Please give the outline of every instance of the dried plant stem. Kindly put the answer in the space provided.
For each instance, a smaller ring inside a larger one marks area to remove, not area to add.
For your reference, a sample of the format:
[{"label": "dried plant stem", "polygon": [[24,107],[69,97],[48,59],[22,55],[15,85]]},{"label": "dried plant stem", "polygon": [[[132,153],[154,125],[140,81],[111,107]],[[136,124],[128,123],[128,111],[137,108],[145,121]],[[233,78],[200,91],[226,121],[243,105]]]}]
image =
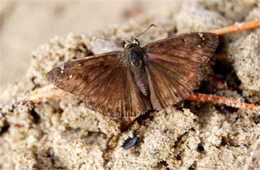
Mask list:
[{"label": "dried plant stem", "polygon": [[57,88],[52,85],[48,85],[48,86],[43,87],[39,89],[33,91],[26,96],[25,97],[23,101],[22,101],[24,104],[29,102],[34,104],[46,101],[53,98],[58,97],[64,96],[70,93],[61,90]]},{"label": "dried plant stem", "polygon": [[[242,108],[251,110],[260,111],[260,106],[258,106],[251,104],[239,101],[235,99],[226,97],[208,94],[194,93],[185,100],[188,100],[202,102],[208,102],[216,104],[224,105],[233,107],[238,108]],[[66,92],[65,92],[59,89],[58,89],[52,85],[48,86],[47,86],[34,91],[28,95],[24,98],[23,103],[25,103],[29,102],[34,104],[46,101],[53,98],[58,97],[64,96],[70,93]]]},{"label": "dried plant stem", "polygon": [[208,102],[216,104],[224,105],[229,106],[236,108],[240,108],[247,109],[251,110],[260,111],[260,106],[258,106],[251,104],[240,101],[236,99],[220,96],[208,94],[194,93],[193,95],[189,96],[186,100],[202,102]]},{"label": "dried plant stem", "polygon": [[220,35],[228,34],[236,32],[243,31],[251,29],[259,28],[260,26],[260,19],[257,19],[243,23],[237,23],[231,26],[226,27],[214,30],[209,31],[209,32],[214,33]]},{"label": "dried plant stem", "polygon": [[216,53],[216,58],[221,61],[226,60],[228,56],[227,53]]},{"label": "dried plant stem", "polygon": [[121,132],[123,132],[127,130],[136,120],[138,117],[134,117],[136,118],[133,118],[128,121],[124,124],[123,124],[121,128]]}]

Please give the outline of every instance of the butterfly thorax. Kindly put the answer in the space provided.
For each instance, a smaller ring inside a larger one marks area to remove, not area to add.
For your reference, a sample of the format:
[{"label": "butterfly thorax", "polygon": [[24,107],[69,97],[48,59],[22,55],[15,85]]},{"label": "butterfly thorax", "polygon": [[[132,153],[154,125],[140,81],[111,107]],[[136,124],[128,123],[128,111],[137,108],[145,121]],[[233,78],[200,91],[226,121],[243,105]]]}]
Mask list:
[{"label": "butterfly thorax", "polygon": [[145,69],[145,65],[144,61],[145,53],[141,47],[140,48],[139,44],[130,44],[125,50],[124,57],[123,57],[125,61],[126,67],[128,67],[131,71],[133,78],[134,79],[139,90],[144,96],[148,96],[149,92],[148,79]]}]

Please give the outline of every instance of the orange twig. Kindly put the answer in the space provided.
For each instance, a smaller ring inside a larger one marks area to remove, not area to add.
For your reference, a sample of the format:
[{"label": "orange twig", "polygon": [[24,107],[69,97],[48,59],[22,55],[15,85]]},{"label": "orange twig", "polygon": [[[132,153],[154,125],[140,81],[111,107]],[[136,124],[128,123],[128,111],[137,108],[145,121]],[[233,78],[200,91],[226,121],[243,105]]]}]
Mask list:
[{"label": "orange twig", "polygon": [[260,111],[260,106],[255,106],[257,105],[250,104],[236,100],[236,99],[224,97],[223,96],[219,96],[215,95],[207,94],[194,93],[194,94],[188,97],[187,100],[203,102],[211,102],[217,104],[229,106],[236,108],[240,108],[247,109],[251,110]]},{"label": "orange twig", "polygon": [[134,118],[126,122],[126,123],[122,125],[121,129],[122,133],[124,131],[136,121],[137,117],[135,118]]},{"label": "orange twig", "polygon": [[28,102],[33,103],[39,103],[55,97],[59,97],[64,96],[70,93],[61,90],[57,88],[52,85],[50,85],[45,87],[44,87],[31,92],[29,95],[25,96],[25,97],[22,102],[24,103],[24,104]]},{"label": "orange twig", "polygon": [[216,58],[221,61],[226,60],[228,55],[226,54],[228,53],[216,53]]},{"label": "orange twig", "polygon": [[236,32],[243,31],[251,29],[258,28],[260,27],[260,19],[257,19],[243,23],[235,23],[234,25],[218,29],[210,31],[208,32],[214,33],[220,35],[228,34]]}]

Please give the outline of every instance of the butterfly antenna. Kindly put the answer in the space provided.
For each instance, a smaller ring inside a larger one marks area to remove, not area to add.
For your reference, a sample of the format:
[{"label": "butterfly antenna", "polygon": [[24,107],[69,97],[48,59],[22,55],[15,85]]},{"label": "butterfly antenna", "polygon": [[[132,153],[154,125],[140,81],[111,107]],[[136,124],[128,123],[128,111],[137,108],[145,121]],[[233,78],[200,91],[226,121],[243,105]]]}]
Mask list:
[{"label": "butterfly antenna", "polygon": [[151,24],[148,28],[141,33],[136,36],[136,38],[140,36],[150,29],[152,27],[156,27],[156,25],[155,24]]}]

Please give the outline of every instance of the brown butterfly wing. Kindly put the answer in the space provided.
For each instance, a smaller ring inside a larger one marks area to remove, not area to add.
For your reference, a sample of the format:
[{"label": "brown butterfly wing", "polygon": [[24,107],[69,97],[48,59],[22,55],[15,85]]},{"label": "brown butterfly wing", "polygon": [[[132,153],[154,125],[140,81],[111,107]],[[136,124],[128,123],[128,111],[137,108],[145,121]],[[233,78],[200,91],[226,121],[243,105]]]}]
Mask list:
[{"label": "brown butterfly wing", "polygon": [[201,80],[202,76],[200,70],[200,66],[206,64],[208,60],[214,53],[218,45],[218,35],[210,33],[193,33],[189,34],[183,34],[175,37],[162,40],[147,44],[144,48],[145,52],[148,57],[146,59],[146,69],[148,76],[149,82],[149,86],[151,93],[151,101],[153,108],[158,110],[174,104],[184,99],[189,96],[192,91],[198,84]]},{"label": "brown butterfly wing", "polygon": [[136,116],[146,112],[149,108],[149,102],[141,96],[134,81],[130,72],[127,68],[122,65],[120,61],[122,53],[120,52],[112,52],[96,57],[92,57],[78,60],[70,61],[60,66],[55,68],[47,73],[48,80],[61,89],[72,93],[76,95],[84,95],[87,105],[92,109],[102,113],[105,115],[117,117],[130,116]]}]

